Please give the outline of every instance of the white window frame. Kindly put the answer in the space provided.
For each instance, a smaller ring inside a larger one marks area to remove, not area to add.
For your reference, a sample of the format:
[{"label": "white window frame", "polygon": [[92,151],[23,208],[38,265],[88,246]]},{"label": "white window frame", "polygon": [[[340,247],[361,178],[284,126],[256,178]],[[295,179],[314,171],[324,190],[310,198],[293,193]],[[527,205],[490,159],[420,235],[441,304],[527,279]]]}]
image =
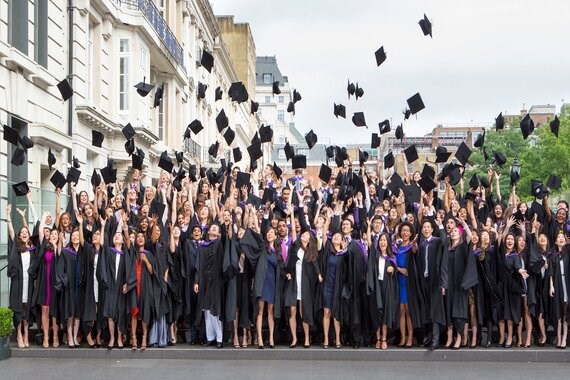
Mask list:
[{"label": "white window frame", "polygon": [[[141,73],[143,78],[146,78],[146,82],[149,83],[151,82],[150,76],[148,71],[149,63],[149,53],[147,49],[141,44],[139,47],[139,69]],[[139,119],[145,127],[149,127],[148,120],[148,108],[149,110],[148,102],[148,98],[152,98],[149,96],[147,97],[138,97],[139,103],[138,115]]]},{"label": "white window frame", "polygon": [[[120,38],[119,41],[119,113],[125,113],[129,111],[129,85],[130,59],[131,55],[130,50],[130,38]],[[126,45],[126,49],[122,48]]]},{"label": "white window frame", "polygon": [[271,73],[263,73],[263,78],[262,76],[263,82],[263,84],[272,84],[273,82],[273,77]]},{"label": "white window frame", "polygon": [[278,110],[277,113],[277,117],[278,121],[283,122],[284,124],[285,120],[285,111],[283,110]]}]

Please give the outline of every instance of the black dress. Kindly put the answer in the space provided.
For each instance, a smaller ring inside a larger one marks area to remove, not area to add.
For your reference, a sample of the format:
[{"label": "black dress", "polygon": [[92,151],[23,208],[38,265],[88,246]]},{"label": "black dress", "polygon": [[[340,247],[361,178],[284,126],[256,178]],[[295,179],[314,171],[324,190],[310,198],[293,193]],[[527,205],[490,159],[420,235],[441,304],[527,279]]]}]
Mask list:
[{"label": "black dress", "polygon": [[65,321],[69,318],[81,318],[80,298],[84,293],[83,289],[85,278],[85,256],[86,254],[84,246],[79,245],[77,252],[71,247],[64,248],[61,253],[61,256],[57,263],[57,275],[56,288],[61,292],[62,300],[62,317]]},{"label": "black dress", "polygon": [[[399,286],[396,274],[396,260],[394,256],[385,256],[381,257],[385,260],[384,268],[383,279],[379,280],[379,264],[381,256],[377,249],[372,249],[369,255],[366,280],[367,286],[367,293],[370,304],[371,322],[372,331],[376,331],[383,324],[387,325],[388,330],[396,327],[399,320]],[[391,274],[387,271],[389,267],[395,268]]]},{"label": "black dress", "polygon": [[[21,253],[18,249],[16,241],[13,241],[11,247],[8,258],[8,277],[10,278],[9,307],[13,312],[13,320],[15,327],[23,321],[27,321],[33,324],[34,318],[33,309],[30,302],[32,299],[34,284],[34,269],[36,258],[36,247],[33,246],[27,250],[30,256],[30,261],[28,269],[25,274],[23,269]],[[28,276],[28,289],[26,298],[28,307],[24,307],[23,297],[24,283],[24,276]]]},{"label": "black dress", "polygon": [[570,319],[570,313],[568,313],[568,293],[570,290],[570,256],[566,248],[565,250],[552,252],[549,258],[549,275],[552,280],[554,288],[554,297],[552,298],[551,309],[551,321],[553,326],[556,327],[556,323],[565,315],[568,322]]},{"label": "black dress", "polygon": [[502,320],[512,321],[516,324],[519,323],[521,315],[521,299],[523,287],[522,286],[521,276],[518,271],[523,268],[520,256],[516,251],[505,255],[504,246],[501,246],[499,250],[499,256],[501,260],[501,286],[503,302],[499,315],[499,319]]},{"label": "black dress", "polygon": [[448,248],[448,278],[446,294],[446,318],[448,326],[453,322],[458,332],[463,332],[464,323],[468,320],[468,290],[477,284],[477,274],[475,261],[475,257],[472,253],[472,247],[466,240],[454,247]]}]

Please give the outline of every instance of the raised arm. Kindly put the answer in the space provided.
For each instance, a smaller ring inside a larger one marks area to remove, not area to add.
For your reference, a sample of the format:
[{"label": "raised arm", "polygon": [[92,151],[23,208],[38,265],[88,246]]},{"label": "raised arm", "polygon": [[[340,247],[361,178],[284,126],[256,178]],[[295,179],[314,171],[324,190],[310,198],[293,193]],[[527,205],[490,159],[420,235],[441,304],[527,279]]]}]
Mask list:
[{"label": "raised arm", "polygon": [[10,204],[9,203],[6,207],[6,221],[7,223],[10,240],[12,240],[13,241],[15,237],[15,234],[11,218],[12,205]]},{"label": "raised arm", "polygon": [[29,191],[26,196],[27,196],[29,208],[30,211],[29,216],[30,216],[32,225],[36,226],[35,225],[38,220],[37,213],[34,204],[33,205],[32,195],[31,191]]},{"label": "raised arm", "polygon": [[61,215],[60,204],[61,189],[60,188],[56,188],[56,195],[55,214],[55,226],[58,227],[59,227],[59,220]]},{"label": "raised arm", "polygon": [[82,213],[77,210],[75,210],[75,216],[79,226],[78,231],[79,229],[79,235],[80,245],[83,246],[84,246],[85,243],[83,229],[83,218],[81,214]]},{"label": "raised arm", "polygon": [[[178,194],[177,190],[173,187],[173,196],[171,214],[171,226],[175,225],[177,220],[177,206]],[[172,234],[173,228],[171,228],[171,236]],[[175,251],[171,249],[171,253]]]}]

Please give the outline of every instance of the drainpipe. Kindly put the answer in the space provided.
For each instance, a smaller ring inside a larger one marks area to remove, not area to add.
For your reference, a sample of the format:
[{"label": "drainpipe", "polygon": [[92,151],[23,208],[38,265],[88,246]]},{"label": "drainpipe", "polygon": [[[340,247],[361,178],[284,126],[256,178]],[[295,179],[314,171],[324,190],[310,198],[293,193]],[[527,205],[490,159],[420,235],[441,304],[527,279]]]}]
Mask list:
[{"label": "drainpipe", "polygon": [[[67,78],[70,84],[73,89],[73,33],[74,13],[73,0],[68,0],[68,5],[67,7],[68,13],[68,71]],[[68,136],[72,137],[73,111],[73,97],[69,98],[67,103],[68,107],[68,128],[67,132]],[[68,149],[68,163],[72,164],[72,149]]]}]

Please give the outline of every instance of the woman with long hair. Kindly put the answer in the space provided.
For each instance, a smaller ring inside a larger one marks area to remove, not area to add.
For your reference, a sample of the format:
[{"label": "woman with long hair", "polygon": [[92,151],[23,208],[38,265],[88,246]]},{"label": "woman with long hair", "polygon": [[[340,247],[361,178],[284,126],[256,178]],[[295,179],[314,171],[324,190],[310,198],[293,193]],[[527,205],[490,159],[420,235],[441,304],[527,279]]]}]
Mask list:
[{"label": "woman with long hair", "polygon": [[536,291],[536,312],[539,336],[537,345],[542,348],[546,343],[547,339],[546,330],[547,326],[546,323],[550,321],[550,303],[551,299],[549,295],[549,267],[549,260],[550,250],[548,236],[540,231],[541,223],[534,219],[532,225],[534,237],[530,245],[531,255],[530,259],[531,261],[530,268],[531,276],[535,277]]},{"label": "woman with long hair", "polygon": [[560,349],[565,349],[567,344],[568,322],[568,289],[570,289],[570,256],[568,253],[565,234],[559,233],[556,238],[555,245],[549,259],[550,272],[549,279],[549,294],[552,299],[552,320],[556,322],[557,339],[557,343],[556,347]]},{"label": "woman with long hair", "polygon": [[[517,327],[517,347],[529,348],[531,344],[532,332],[532,322],[531,313],[533,316],[536,304],[536,291],[535,278],[529,275],[527,279],[522,279],[522,293],[521,298],[522,312],[521,316],[522,320]],[[517,223],[518,228],[522,230],[522,235],[518,235],[515,240],[516,251],[520,254],[522,268],[526,270],[530,262],[530,253],[527,247],[525,235],[526,235],[525,223],[522,220]],[[525,344],[523,344],[522,331],[523,333],[523,321],[526,332]]]}]

